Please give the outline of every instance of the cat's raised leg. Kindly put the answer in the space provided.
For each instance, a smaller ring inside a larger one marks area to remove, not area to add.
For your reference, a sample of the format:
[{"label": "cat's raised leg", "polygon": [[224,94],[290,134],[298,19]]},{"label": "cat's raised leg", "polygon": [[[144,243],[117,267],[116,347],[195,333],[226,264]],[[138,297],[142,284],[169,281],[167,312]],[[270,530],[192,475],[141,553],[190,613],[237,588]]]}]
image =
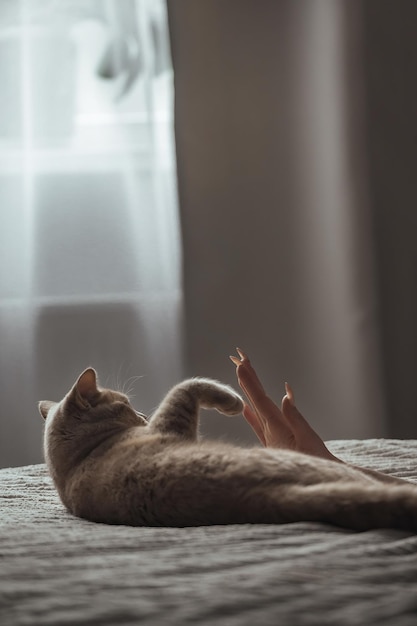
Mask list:
[{"label": "cat's raised leg", "polygon": [[164,434],[175,434],[190,440],[196,440],[197,436],[199,408],[213,408],[226,415],[237,415],[243,411],[243,402],[239,395],[231,387],[210,379],[202,378],[192,378],[184,381],[173,387],[168,393],[156,411],[149,420],[148,427],[149,432],[158,432]]}]

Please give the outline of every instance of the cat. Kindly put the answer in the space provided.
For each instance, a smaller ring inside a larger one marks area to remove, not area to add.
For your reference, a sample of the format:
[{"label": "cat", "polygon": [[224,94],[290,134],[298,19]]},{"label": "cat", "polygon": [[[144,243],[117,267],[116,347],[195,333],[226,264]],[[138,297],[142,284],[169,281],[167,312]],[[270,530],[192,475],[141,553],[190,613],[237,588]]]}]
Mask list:
[{"label": "cat", "polygon": [[197,439],[199,407],[214,408],[225,415],[238,415],[243,409],[242,399],[231,387],[207,378],[188,379],[173,387],[150,418],[134,410],[125,394],[99,387],[96,371],[89,367],[81,375],[61,402],[41,401],[38,407],[45,420],[44,449],[46,463],[63,504],[72,514],[91,521],[122,525],[182,527],[219,524],[267,523],[274,524],[304,521],[324,522],[358,531],[386,527],[417,531],[417,487],[398,478],[398,484],[384,484],[354,467],[294,451],[256,447],[244,448],[231,444]]}]

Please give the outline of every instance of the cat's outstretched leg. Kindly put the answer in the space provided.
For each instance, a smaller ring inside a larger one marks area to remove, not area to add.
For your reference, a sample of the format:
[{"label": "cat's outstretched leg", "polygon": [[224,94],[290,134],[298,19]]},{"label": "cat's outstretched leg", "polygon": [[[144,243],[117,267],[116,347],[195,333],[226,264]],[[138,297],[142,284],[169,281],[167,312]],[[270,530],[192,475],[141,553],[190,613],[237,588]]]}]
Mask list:
[{"label": "cat's outstretched leg", "polygon": [[148,423],[148,431],[165,434],[175,434],[194,441],[197,437],[198,420],[200,408],[213,408],[226,415],[237,415],[243,411],[243,402],[240,396],[230,387],[214,380],[203,378],[192,378],[179,383],[170,390]]},{"label": "cat's outstretched leg", "polygon": [[[346,482],[323,483],[307,485],[298,484],[288,485],[284,488],[272,489],[254,509],[259,516],[255,521],[261,520],[263,515],[271,517],[271,522],[280,523],[307,521],[328,523],[358,531],[364,531],[377,528],[393,528],[417,532],[417,488],[403,480],[401,485],[384,485],[380,483],[358,483],[346,481]],[[263,513],[261,505],[266,506]]]}]

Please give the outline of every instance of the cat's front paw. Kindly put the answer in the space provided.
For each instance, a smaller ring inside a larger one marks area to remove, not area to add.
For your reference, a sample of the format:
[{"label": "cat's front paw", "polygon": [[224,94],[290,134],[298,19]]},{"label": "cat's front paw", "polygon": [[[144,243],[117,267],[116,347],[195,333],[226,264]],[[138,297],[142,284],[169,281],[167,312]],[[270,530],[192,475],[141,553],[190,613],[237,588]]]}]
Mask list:
[{"label": "cat's front paw", "polygon": [[237,415],[243,412],[244,404],[242,399],[237,395],[230,395],[230,401],[227,403],[222,405],[222,412],[227,415]]}]

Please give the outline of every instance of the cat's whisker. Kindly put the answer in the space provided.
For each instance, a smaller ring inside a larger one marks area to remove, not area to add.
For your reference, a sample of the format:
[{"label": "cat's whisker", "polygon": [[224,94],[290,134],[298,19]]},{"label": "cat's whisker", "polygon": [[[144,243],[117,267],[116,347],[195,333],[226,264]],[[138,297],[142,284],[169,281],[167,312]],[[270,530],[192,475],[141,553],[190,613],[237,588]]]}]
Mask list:
[{"label": "cat's whisker", "polygon": [[[142,378],[143,378],[143,375],[135,375],[137,376],[132,376],[126,380],[122,388],[121,392],[130,397],[131,392],[133,389],[136,382]],[[128,390],[126,391],[127,386]]]},{"label": "cat's whisker", "polygon": [[110,375],[108,375],[105,380],[104,383],[104,387],[107,387],[105,388],[111,387],[110,382]]},{"label": "cat's whisker", "polygon": [[122,381],[122,373],[123,363],[120,363],[117,371],[116,382],[116,389],[122,393],[123,393],[124,386],[121,381]]}]

